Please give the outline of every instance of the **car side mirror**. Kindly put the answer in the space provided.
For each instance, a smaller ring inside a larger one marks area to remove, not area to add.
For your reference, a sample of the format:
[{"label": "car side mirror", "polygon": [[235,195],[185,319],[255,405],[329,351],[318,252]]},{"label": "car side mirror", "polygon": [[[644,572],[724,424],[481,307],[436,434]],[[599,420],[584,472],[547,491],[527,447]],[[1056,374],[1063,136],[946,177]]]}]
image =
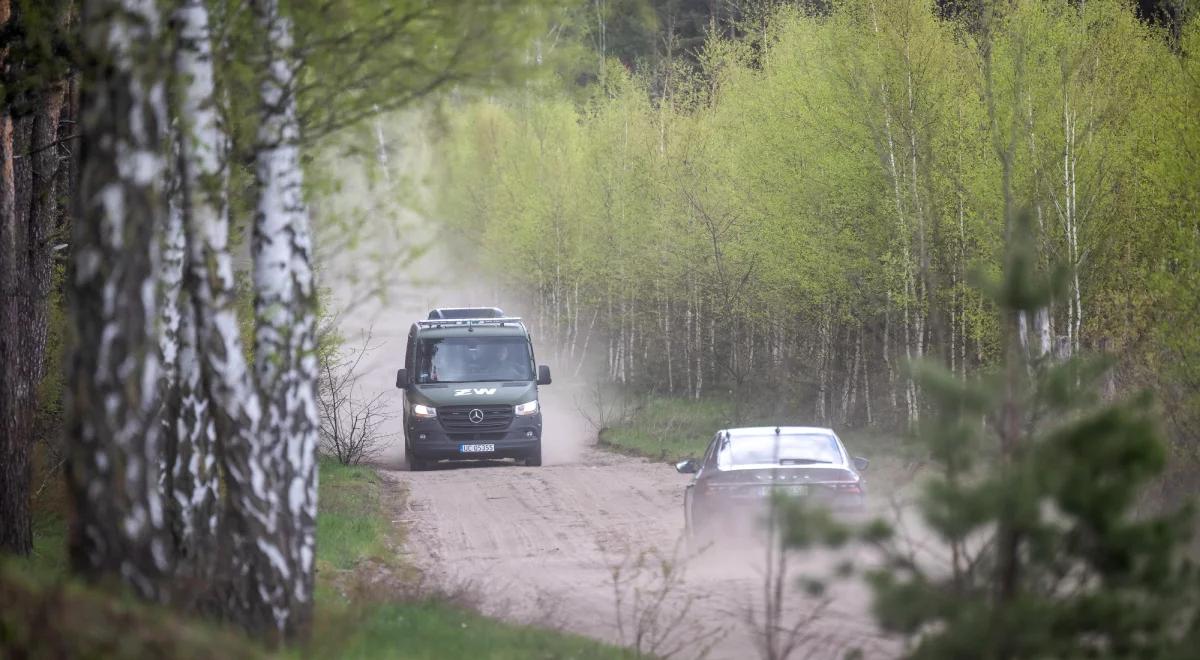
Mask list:
[{"label": "car side mirror", "polygon": [[864,457],[853,457],[853,462],[854,466],[857,471],[865,471],[869,467],[870,461]]},{"label": "car side mirror", "polygon": [[538,365],[538,372],[537,385],[547,385],[551,384],[552,380],[550,369],[547,365]]},{"label": "car side mirror", "polygon": [[675,464],[676,471],[683,474],[694,474],[698,471],[699,465],[696,459],[689,458]]},{"label": "car side mirror", "polygon": [[405,388],[408,384],[408,378],[406,370],[402,368],[398,369],[396,379],[396,387],[401,389]]}]

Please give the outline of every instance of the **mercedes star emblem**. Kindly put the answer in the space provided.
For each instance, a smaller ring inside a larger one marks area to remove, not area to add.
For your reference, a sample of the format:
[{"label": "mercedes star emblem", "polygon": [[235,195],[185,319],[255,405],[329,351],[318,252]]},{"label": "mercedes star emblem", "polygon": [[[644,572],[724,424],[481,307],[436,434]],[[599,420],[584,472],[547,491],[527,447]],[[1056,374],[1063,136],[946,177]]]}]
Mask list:
[{"label": "mercedes star emblem", "polygon": [[482,410],[477,408],[469,411],[468,415],[468,419],[474,424],[478,424],[482,422],[484,418],[484,414]]}]

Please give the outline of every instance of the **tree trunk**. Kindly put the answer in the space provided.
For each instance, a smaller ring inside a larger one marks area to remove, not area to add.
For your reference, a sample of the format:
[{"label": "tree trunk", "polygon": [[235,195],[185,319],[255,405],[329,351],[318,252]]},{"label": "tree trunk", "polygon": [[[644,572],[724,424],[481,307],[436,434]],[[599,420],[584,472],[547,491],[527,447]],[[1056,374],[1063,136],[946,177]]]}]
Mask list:
[{"label": "tree trunk", "polygon": [[[24,442],[19,395],[19,350],[20,324],[18,304],[18,247],[21,243],[16,215],[13,125],[9,105],[5,104],[0,110],[0,362],[4,367],[0,372],[0,486],[0,551],[27,555],[32,549],[32,536],[28,494],[29,486],[29,462],[28,445]],[[7,28],[12,16],[11,0],[0,0],[0,28]],[[7,72],[9,65],[8,46],[0,46],[0,72]]]},{"label": "tree trunk", "polygon": [[[32,533],[29,503],[30,465],[30,423],[27,400],[31,395],[23,378],[23,356],[19,342],[23,334],[20,313],[20,278],[19,253],[23,251],[23,234],[17,220],[14,178],[13,123],[7,107],[0,109],[0,366],[0,442],[0,551],[27,555],[32,549]],[[0,17],[6,24],[8,17],[8,2],[1,2]]]},{"label": "tree trunk", "polygon": [[70,536],[71,559],[75,569],[88,578],[119,577],[145,598],[164,601],[170,568],[169,537],[158,478],[161,433],[158,389],[160,369],[157,346],[158,228],[165,214],[161,184],[165,161],[160,143],[166,120],[164,77],[158,50],[161,37],[160,18],[152,4],[130,0],[99,0],[84,5],[83,45],[92,69],[84,73],[89,82],[83,102],[78,222],[73,223],[75,266],[70,282],[70,320],[76,338],[69,363],[68,415],[68,477],[75,513]]},{"label": "tree trunk", "polygon": [[[11,115],[12,96],[0,115],[0,260],[0,361],[0,462],[0,549],[26,555],[32,548],[31,520],[29,508],[30,459],[36,431],[34,423],[38,406],[37,390],[44,368],[52,262],[49,240],[57,219],[57,198],[55,192],[59,151],[55,146],[65,90],[65,83],[56,79],[21,98],[29,102],[20,119]],[[14,77],[23,75],[24,62],[11,62],[7,47],[0,54],[0,69]],[[10,27],[10,22],[21,22],[20,12],[13,12],[9,0],[0,1],[0,26]]]},{"label": "tree trunk", "polygon": [[[164,286],[163,332],[160,341],[167,383],[163,393],[169,398],[165,417],[167,470],[166,479],[178,576],[201,588],[188,590],[203,599],[216,574],[219,560],[220,477],[217,467],[217,432],[213,415],[241,417],[230,409],[230,401],[205,393],[206,379],[216,390],[227,375],[221,367],[208,368],[209,377],[203,378],[212,347],[218,356],[229,349],[229,342],[213,324],[213,288],[226,288],[219,296],[232,304],[232,278],[221,283],[221,275],[209,271],[229,257],[209,256],[212,242],[202,237],[217,228],[227,233],[225,135],[218,124],[207,13],[202,1],[183,0],[172,15],[177,38],[174,59],[176,90],[176,122],[172,134],[174,159],[163,260]],[[219,439],[223,447],[254,442],[254,424],[240,419],[234,429],[227,423]],[[243,362],[239,379],[249,381]],[[225,251],[222,238],[216,252]],[[241,356],[240,344],[231,349]],[[198,350],[202,340],[207,350]],[[231,308],[227,320],[234,320]],[[232,405],[246,405],[240,400]]]},{"label": "tree trunk", "polygon": [[[159,342],[163,365],[164,495],[168,501],[177,575],[195,586],[187,590],[196,598],[204,598],[207,585],[211,584],[216,569],[219,480],[213,447],[214,431],[208,397],[204,395],[200,361],[197,352],[196,312],[190,293],[184,286],[188,258],[184,214],[182,176],[173,175],[169,184],[168,217],[163,243],[162,278],[164,297]],[[178,146],[181,141],[175,129],[172,136]]]},{"label": "tree trunk", "polygon": [[274,483],[281,489],[280,539],[284,545],[287,607],[278,616],[279,631],[289,638],[306,633],[312,611],[317,493],[317,379],[315,293],[311,263],[311,234],[308,211],[304,203],[299,149],[300,131],[292,85],[297,79],[296,64],[290,59],[292,47],[290,21],[280,13],[277,0],[255,0],[253,10],[267,50],[267,73],[260,88],[262,113],[256,159],[258,198],[253,239],[256,323],[255,352],[258,383],[264,406],[263,438]]}]

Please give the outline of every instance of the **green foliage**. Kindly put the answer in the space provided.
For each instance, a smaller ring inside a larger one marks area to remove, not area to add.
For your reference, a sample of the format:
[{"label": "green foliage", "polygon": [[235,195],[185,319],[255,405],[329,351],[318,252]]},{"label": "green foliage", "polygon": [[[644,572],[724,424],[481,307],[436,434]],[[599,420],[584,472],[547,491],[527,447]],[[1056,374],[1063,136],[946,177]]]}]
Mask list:
[{"label": "green foliage", "polygon": [[1118,357],[1113,382],[1164,391],[1176,436],[1199,437],[1196,323],[1198,172],[1198,21],[1187,22],[1176,53],[1167,35],[1140,20],[1122,0],[1075,3],[1014,2],[980,14],[938,13],[935,4],[913,0],[845,0],[817,13],[779,8],[748,30],[711,35],[689,67],[670,77],[613,67],[584,103],[544,87],[453,107],[441,159],[438,216],[510,287],[529,296],[549,339],[606,354],[608,378],[645,390],[693,396],[729,391],[740,400],[769,396],[814,413],[808,420],[851,425],[915,424],[926,404],[921,388],[901,375],[901,361],[934,354],[960,375],[1001,361],[1005,350],[1004,321],[993,300],[971,284],[976,272],[986,280],[1002,272],[1010,209],[1029,208],[1032,276],[1064,278],[1066,287],[1051,297],[1045,329],[1074,353],[1104,347]]},{"label": "green foliage", "polygon": [[48,85],[64,79],[77,54],[68,18],[72,12],[73,0],[9,0],[15,18],[2,27],[2,40],[5,44],[5,67],[0,73],[0,101],[14,117],[32,114],[36,100]]},{"label": "green foliage", "polygon": [[[1186,657],[1193,649],[1200,626],[1200,574],[1185,553],[1194,526],[1190,504],[1168,514],[1148,515],[1136,511],[1138,497],[1165,466],[1165,449],[1146,396],[1109,404],[1100,399],[1099,386],[1112,364],[1085,358],[1058,361],[1029,351],[1018,341],[1017,314],[1031,315],[1064,287],[1062,278],[1037,277],[1032,240],[1011,240],[1004,279],[990,292],[1008,323],[1009,350],[1004,364],[964,380],[933,364],[921,364],[916,375],[937,411],[916,436],[927,446],[934,473],[926,482],[918,507],[925,526],[919,542],[932,552],[914,555],[905,534],[882,534],[878,526],[867,536],[883,553],[882,567],[867,571],[876,596],[875,614],[882,627],[912,639],[911,658],[1128,657]],[[1025,215],[1013,235],[1029,231],[1032,224]]]},{"label": "green foliage", "polygon": [[[281,4],[292,25],[293,50],[286,54],[301,63],[302,75],[294,86],[304,138],[313,141],[387,111],[408,107],[444,88],[459,85],[487,87],[512,83],[528,76],[534,42],[555,14],[554,4],[539,0],[469,1],[451,5],[413,0],[398,2],[390,0],[292,0]],[[251,12],[219,5],[214,18],[227,48],[219,49],[221,80],[227,91],[227,118],[237,155],[253,144],[260,72],[255,67],[265,45],[251,25]]]}]

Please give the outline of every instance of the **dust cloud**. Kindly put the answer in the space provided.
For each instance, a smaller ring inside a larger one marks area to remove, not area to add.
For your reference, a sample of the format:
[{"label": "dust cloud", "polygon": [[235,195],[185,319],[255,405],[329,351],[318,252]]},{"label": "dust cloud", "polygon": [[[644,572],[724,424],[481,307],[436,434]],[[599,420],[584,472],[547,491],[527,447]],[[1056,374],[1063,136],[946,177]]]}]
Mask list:
[{"label": "dust cloud", "polygon": [[[467,254],[453,244],[428,210],[430,148],[411,118],[380,126],[366,138],[372,149],[359,149],[357,159],[333,160],[342,182],[338,193],[320,204],[318,218],[326,218],[326,252],[320,255],[337,329],[351,347],[369,332],[373,349],[360,364],[362,396],[384,393],[395,415],[382,429],[390,438],[379,465],[398,523],[406,526],[405,560],[419,568],[427,581],[453,590],[466,585],[483,613],[519,623],[558,627],[666,657],[746,658],[757,654],[768,608],[801,626],[807,657],[826,657],[850,645],[864,649],[866,657],[891,657],[895,647],[877,637],[868,613],[869,600],[863,588],[838,588],[829,602],[817,602],[788,587],[787,602],[771,609],[762,601],[769,556],[761,543],[728,543],[716,548],[697,548],[684,537],[683,498],[689,478],[666,465],[596,450],[595,412],[581,406],[593,400],[587,377],[573,378],[577,364],[554,364],[555,348],[542,341],[532,323],[538,363],[550,364],[555,382],[540,389],[544,418],[543,468],[484,461],[417,473],[405,470],[400,412],[401,394],[394,386],[395,370],[402,365],[408,328],[435,306],[499,306],[511,315],[532,319],[528,303],[481,272]],[[789,555],[784,580],[832,571],[835,557]],[[350,227],[336,218],[356,219]],[[414,257],[414,246],[429,246]]]},{"label": "dust cloud", "polygon": [[[318,252],[322,285],[328,292],[326,307],[347,348],[360,347],[369,333],[371,349],[359,365],[361,397],[371,398],[383,390],[391,417],[380,426],[387,445],[378,460],[391,469],[404,465],[400,391],[394,387],[395,371],[402,366],[409,327],[435,307],[497,306],[510,316],[532,319],[529,303],[482,271],[461,241],[455,239],[430,215],[433,204],[430,186],[432,148],[419,115],[401,115],[378,120],[364,139],[375,140],[370,149],[328,149],[322,171],[337,173],[337,189],[314,206],[320,244],[330,246]],[[533,332],[535,359],[551,368],[554,383],[538,388],[543,411],[543,462],[548,465],[580,462],[596,440],[596,430],[580,410],[587,403],[588,375],[575,376],[576,365],[555,364],[552,358],[559,351]]]}]

